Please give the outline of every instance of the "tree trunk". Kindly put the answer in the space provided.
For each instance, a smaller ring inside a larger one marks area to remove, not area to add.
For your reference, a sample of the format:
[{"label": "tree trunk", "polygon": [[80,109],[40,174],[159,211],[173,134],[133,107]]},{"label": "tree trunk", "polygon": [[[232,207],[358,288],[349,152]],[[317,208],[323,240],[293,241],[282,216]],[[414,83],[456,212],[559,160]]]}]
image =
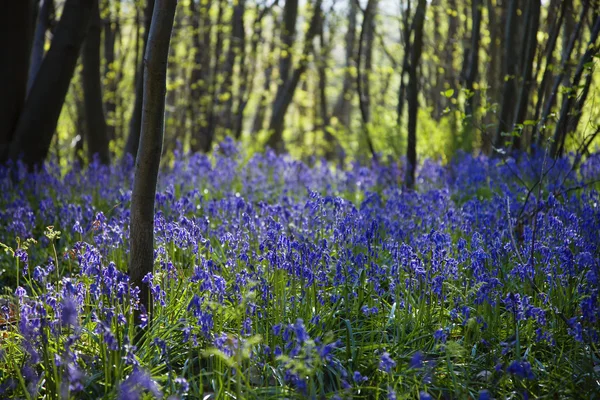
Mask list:
[{"label": "tree trunk", "polygon": [[[370,92],[369,77],[372,67],[372,59],[374,32],[374,20],[377,4],[377,0],[368,0],[364,13],[362,26],[359,38],[359,44],[357,64],[357,89],[363,129],[368,149],[372,157],[377,161],[377,155],[370,136],[370,128],[369,126],[371,118],[370,102]],[[365,60],[365,72],[362,74],[362,64],[361,59],[364,53]]]},{"label": "tree trunk", "polygon": [[413,22],[413,29],[414,35],[411,47],[411,54],[409,74],[408,93],[408,109],[409,113],[408,128],[408,132],[405,180],[406,187],[411,190],[415,188],[415,175],[417,159],[416,156],[416,136],[418,112],[419,105],[418,100],[418,67],[421,57],[423,42],[423,28],[427,4],[427,0],[419,0]]},{"label": "tree trunk", "polygon": [[45,52],[46,33],[50,28],[54,11],[54,0],[42,0],[41,7],[40,5],[33,41],[31,55],[29,70],[29,75],[27,89],[28,93],[30,90],[36,75],[41,65]]},{"label": "tree trunk", "polygon": [[541,145],[544,135],[545,126],[555,102],[559,87],[564,82],[567,69],[571,56],[579,37],[583,29],[585,18],[589,9],[589,0],[584,0],[583,6],[579,17],[579,21],[575,29],[572,33],[571,37],[567,46],[562,53],[562,58],[560,67],[554,81],[551,92],[546,100],[542,115],[536,127],[536,134],[538,145]]},{"label": "tree trunk", "polygon": [[[406,8],[403,13],[401,34],[404,40],[404,52],[403,63],[400,74],[400,83],[398,93],[398,99],[396,111],[397,115],[396,123],[399,130],[402,130],[402,120],[404,112],[404,106],[406,98],[406,84],[407,74],[409,73],[411,48],[411,41],[410,36],[412,31],[411,22],[411,0],[408,0]],[[450,24],[449,29],[452,28],[452,24]]]},{"label": "tree trunk", "polygon": [[[43,61],[19,118],[14,135],[14,139],[10,146],[10,158],[16,160],[21,157],[26,165],[31,169],[44,161],[48,153],[58,120],[87,30],[95,0],[66,0],[60,21],[57,26],[51,46]],[[27,68],[22,72],[26,74]]]},{"label": "tree trunk", "polygon": [[[286,0],[283,11],[283,23],[281,31],[280,44],[279,75],[279,82],[273,106],[272,114],[269,126],[269,130],[271,134],[268,141],[268,145],[273,148],[276,152],[280,153],[284,151],[283,135],[284,123],[284,115],[287,110],[287,98],[290,97],[285,91],[292,89],[290,85],[291,80],[290,78],[292,62],[292,56],[294,44],[296,37],[296,23],[298,11],[298,0]],[[305,52],[304,56],[309,56]]]},{"label": "tree trunk", "polygon": [[104,10],[106,16],[103,22],[104,32],[104,57],[105,61],[104,72],[106,99],[104,106],[105,106],[107,118],[107,135],[110,141],[116,139],[117,114],[118,80],[119,74],[116,73],[115,60],[116,62],[115,46],[117,35],[120,35],[120,0],[115,0],[115,7],[116,11],[113,15],[110,5],[110,0],[104,0]]},{"label": "tree trunk", "polygon": [[264,73],[264,79],[263,88],[260,92],[260,96],[252,126],[252,133],[255,134],[263,129],[267,108],[267,94],[269,93],[272,81],[274,66],[274,61],[271,60],[271,55],[275,52],[276,42],[274,37],[279,27],[278,18],[273,29],[273,35],[268,52],[266,67]]},{"label": "tree trunk", "polygon": [[211,129],[209,126],[210,110],[212,106],[212,99],[210,95],[211,77],[211,44],[212,26],[210,15],[210,3],[198,2],[198,5],[192,0],[189,5],[192,16],[194,59],[194,65],[191,72],[190,114],[191,138],[191,148],[193,152],[201,151],[208,152],[212,144]]},{"label": "tree trunk", "polygon": [[357,9],[358,11],[357,1],[353,0],[349,0],[348,29],[345,38],[345,64],[344,77],[342,85],[342,89],[333,110],[333,115],[346,130],[350,127],[350,117],[352,106],[351,98],[354,92],[353,88],[354,84],[351,69],[355,67],[356,61],[356,41]]},{"label": "tree trunk", "polygon": [[232,134],[234,125],[234,121],[232,113],[233,107],[233,76],[235,64],[237,59],[243,60],[242,54],[244,53],[245,39],[244,21],[245,7],[245,0],[238,0],[234,7],[231,22],[231,36],[223,73],[224,77],[223,84],[219,95],[221,108],[219,118],[219,125],[224,129],[226,134]]},{"label": "tree trunk", "polygon": [[[559,119],[556,126],[551,147],[550,154],[555,158],[559,157],[563,154],[565,141],[569,128],[574,124],[570,121],[574,118],[579,122],[579,115],[589,92],[589,86],[592,80],[586,80],[581,98],[576,101],[575,92],[567,93],[564,97]],[[579,87],[581,78],[585,70],[589,68],[588,64],[592,61],[593,57],[599,53],[596,44],[600,31],[600,16],[596,15],[594,25],[590,34],[586,51],[581,58],[571,84],[570,91],[576,91]],[[574,101],[576,106],[574,108]]]},{"label": "tree trunk", "polygon": [[177,0],[156,0],[154,7],[144,58],[143,101],[139,150],[136,159],[134,182],[131,200],[130,249],[129,271],[132,285],[140,288],[140,302],[148,312],[150,321],[152,311],[148,285],[142,282],[143,278],[153,270],[154,262],[154,203],[164,136],[164,120],[168,53]]},{"label": "tree trunk", "polygon": [[[554,61],[554,52],[561,27],[563,23],[566,10],[570,0],[554,0],[560,3],[560,8],[553,24],[549,29],[549,39],[546,45],[545,52],[545,67],[541,82],[538,88],[537,95],[537,99],[534,112],[533,120],[538,121],[544,100],[551,94],[548,92]],[[539,144],[539,129],[534,129],[535,131],[531,141],[531,149],[533,150],[534,146]],[[555,8],[551,6],[551,10],[557,9],[555,4]]]},{"label": "tree trunk", "polygon": [[1,89],[0,96],[0,163],[4,163],[8,155],[8,148],[13,138],[13,134],[24,106],[27,88],[32,32],[32,5],[30,1],[8,1],[4,3],[3,11],[0,15],[0,60],[0,85]]},{"label": "tree trunk", "polygon": [[[522,64],[521,85],[517,102],[513,127],[514,132],[517,124],[522,124],[526,118],[529,104],[529,96],[533,82],[532,78],[533,65],[538,43],[537,37],[541,7],[541,0],[529,0],[527,4],[526,21],[526,26],[524,31],[523,42],[524,50],[522,60]],[[513,137],[512,150],[521,150],[521,141],[523,132]]]},{"label": "tree trunk", "polygon": [[[236,140],[241,138],[243,128],[244,112],[252,92],[258,61],[258,46],[259,42],[262,38],[263,27],[262,20],[270,8],[264,7],[261,11],[257,7],[255,19],[252,24],[253,28],[253,33],[251,37],[249,59],[247,59],[245,48],[246,37],[243,29],[239,66],[240,64],[240,82],[238,87],[237,104],[233,125],[233,133]],[[272,33],[275,34],[275,29]]]},{"label": "tree trunk", "polygon": [[[143,62],[140,62],[137,68],[137,74],[138,78],[136,82],[135,93],[135,99],[133,112],[129,124],[129,132],[125,147],[125,155],[129,154],[135,158],[136,158],[138,150],[140,138],[143,98],[143,91],[144,87],[143,83],[144,71],[145,66]],[[146,0],[146,4],[144,16],[144,24],[145,28],[144,32],[142,45],[143,49],[143,54],[145,54],[153,11],[155,0]]]},{"label": "tree trunk", "polygon": [[480,32],[482,11],[482,0],[472,0],[472,30],[470,47],[468,53],[469,56],[465,60],[467,64],[465,70],[465,87],[467,90],[467,97],[465,101],[465,113],[470,122],[469,124],[469,129],[472,129],[472,121],[474,117],[473,103],[474,95],[473,91],[475,81],[478,75],[479,55]]},{"label": "tree trunk", "polygon": [[100,14],[98,0],[95,0],[92,12],[90,23],[82,52],[83,60],[82,80],[84,95],[84,100],[87,130],[86,128],[87,138],[88,161],[92,162],[94,155],[97,154],[101,163],[106,165],[110,164],[109,141],[103,107],[101,82],[100,73],[100,55],[101,33],[102,22],[100,18]]},{"label": "tree trunk", "polygon": [[[303,56],[300,60],[298,65],[289,78],[280,83],[273,105],[273,109],[269,127],[271,134],[267,144],[278,153],[282,153],[286,150],[283,140],[284,119],[288,108],[292,101],[298,82],[308,66],[308,56],[313,52],[313,40],[317,34],[319,29],[322,0],[317,0],[313,12],[309,28],[304,41]],[[287,55],[283,54],[280,64],[280,74],[287,74],[288,68],[291,67],[291,45],[294,39],[288,39],[287,35],[283,34],[282,38],[284,48],[289,49]],[[284,31],[290,32],[290,25],[287,20],[290,16],[286,14],[284,9]],[[295,6],[297,9],[297,0],[293,0],[292,3],[296,2]]]},{"label": "tree trunk", "polygon": [[518,0],[510,0],[507,14],[504,42],[504,52],[503,75],[504,81],[502,93],[502,99],[497,130],[495,138],[494,145],[497,149],[503,148],[505,144],[505,136],[511,133],[514,113],[514,105],[516,86],[515,76],[517,69],[517,55],[515,51],[516,44],[514,40],[517,14],[517,6]]}]

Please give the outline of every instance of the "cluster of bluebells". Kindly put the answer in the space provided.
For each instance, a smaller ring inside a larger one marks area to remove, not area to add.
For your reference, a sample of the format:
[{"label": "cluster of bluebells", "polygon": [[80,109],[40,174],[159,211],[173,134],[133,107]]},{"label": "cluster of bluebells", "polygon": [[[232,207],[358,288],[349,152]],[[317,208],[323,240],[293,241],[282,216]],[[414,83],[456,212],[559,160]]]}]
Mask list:
[{"label": "cluster of bluebells", "polygon": [[[50,367],[44,357],[49,339],[65,347],[51,359],[62,377],[56,390],[66,394],[96,389],[98,375],[113,385],[112,395],[133,399],[141,393],[185,395],[191,387],[202,387],[202,377],[187,375],[173,349],[195,355],[212,346],[231,358],[255,336],[261,340],[247,356],[262,371],[279,371],[278,379],[261,376],[262,382],[285,385],[303,396],[313,389],[346,392],[362,385],[379,386],[395,397],[394,381],[403,369],[420,370],[425,352],[453,352],[457,343],[477,349],[503,348],[488,360],[496,382],[509,382],[512,376],[534,381],[544,374],[519,353],[526,346],[541,354],[561,336],[588,361],[587,344],[597,343],[600,326],[600,194],[590,182],[600,175],[599,155],[589,157],[576,174],[567,158],[551,163],[544,157],[499,160],[463,155],[446,167],[427,161],[418,172],[418,192],[402,189],[403,163],[352,165],[344,171],[315,160],[311,165],[267,152],[247,158],[231,141],[223,142],[213,156],[176,152],[173,164],[161,171],[155,218],[155,270],[145,278],[156,310],[178,310],[165,315],[174,326],[175,338],[159,337],[149,339],[159,356],[139,348],[131,333],[150,322],[138,301],[140,289],[130,285],[127,269],[132,160],[111,168],[94,163],[84,170],[75,168],[63,175],[52,164],[32,175],[20,169],[21,183],[15,186],[8,170],[0,169],[0,220],[12,222],[0,227],[0,242],[12,246],[16,239],[37,238],[38,245],[25,250],[16,245],[20,268],[0,276],[1,283],[22,285],[14,290],[19,306],[16,328],[20,336],[23,388],[7,378],[0,385],[6,393],[37,392],[42,372]],[[102,365],[111,353],[123,367],[110,380]],[[49,224],[64,230],[60,239],[50,240],[42,234]],[[99,357],[82,343],[90,337],[106,353]],[[444,372],[421,379],[421,398],[428,398],[427,384]],[[369,357],[348,347],[357,342],[374,350]],[[156,381],[146,373],[160,363],[163,379]],[[522,182],[534,182],[543,175],[540,193]],[[0,256],[1,265],[15,265],[9,252]],[[5,355],[0,354],[0,372],[8,366]],[[475,387],[487,395],[495,386]],[[403,340],[415,347],[389,346]],[[323,376],[336,377],[336,382],[323,383]],[[518,333],[519,341],[505,339]],[[445,362],[430,368],[446,368]]]}]

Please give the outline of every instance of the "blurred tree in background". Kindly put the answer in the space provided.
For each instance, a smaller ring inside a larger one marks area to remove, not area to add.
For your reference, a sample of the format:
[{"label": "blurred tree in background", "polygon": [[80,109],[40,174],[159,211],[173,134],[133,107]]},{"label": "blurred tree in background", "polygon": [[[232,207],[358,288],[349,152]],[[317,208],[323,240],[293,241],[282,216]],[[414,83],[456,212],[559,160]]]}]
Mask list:
[{"label": "blurred tree in background", "polygon": [[[174,20],[167,80],[165,142],[163,153],[168,161],[177,145],[186,150],[207,152],[225,136],[233,136],[253,151],[269,146],[278,152],[289,151],[294,157],[307,158],[314,155],[341,163],[347,158],[384,160],[388,157],[407,159],[406,186],[412,186],[415,166],[424,156],[448,159],[458,150],[500,155],[512,152],[548,150],[555,157],[577,149],[581,154],[594,149],[600,113],[596,101],[600,3],[593,0],[180,0]],[[3,90],[0,96],[0,162],[21,158],[31,167],[52,156],[65,165],[75,159],[89,162],[95,153],[103,164],[128,154],[137,155],[141,125],[144,66],[143,60],[154,0],[38,0],[9,2],[2,19],[0,78]]]}]

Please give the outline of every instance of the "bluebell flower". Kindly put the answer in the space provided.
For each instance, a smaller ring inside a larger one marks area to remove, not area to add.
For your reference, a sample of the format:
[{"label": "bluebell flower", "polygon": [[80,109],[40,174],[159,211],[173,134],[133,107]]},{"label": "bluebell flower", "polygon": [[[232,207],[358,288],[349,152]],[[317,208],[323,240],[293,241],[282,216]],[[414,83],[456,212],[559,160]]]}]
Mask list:
[{"label": "bluebell flower", "polygon": [[535,379],[535,375],[534,375],[529,362],[525,361],[513,361],[507,369],[507,372],[519,377],[523,379]]},{"label": "bluebell flower", "polygon": [[396,362],[391,358],[389,353],[388,352],[384,352],[381,356],[379,366],[379,368],[387,373],[389,373],[396,366]]},{"label": "bluebell flower", "polygon": [[414,354],[411,358],[410,362],[409,363],[409,368],[413,368],[415,369],[422,368],[423,366],[423,354],[419,351],[418,351],[414,353]]}]

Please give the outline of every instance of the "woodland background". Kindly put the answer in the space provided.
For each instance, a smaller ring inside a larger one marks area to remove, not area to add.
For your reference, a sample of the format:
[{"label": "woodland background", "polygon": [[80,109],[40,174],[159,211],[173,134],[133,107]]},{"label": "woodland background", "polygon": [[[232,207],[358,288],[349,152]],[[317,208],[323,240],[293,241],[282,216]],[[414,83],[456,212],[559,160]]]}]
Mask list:
[{"label": "woodland background", "polygon": [[[311,1],[181,0],[177,8],[170,49],[167,90],[164,159],[169,160],[175,147],[208,153],[214,144],[228,135],[242,141],[251,152],[268,146],[302,159],[315,155],[343,164],[344,160],[369,157],[398,159],[406,155],[409,166],[418,163],[416,155],[448,160],[459,150],[492,154],[547,148],[554,157],[572,149],[584,153],[593,148],[598,128],[596,44],[600,24],[598,0],[385,0],[317,0]],[[103,164],[127,154],[136,155],[141,122],[143,55],[154,2],[121,0],[79,1],[44,0],[9,2],[2,18],[0,78],[0,161],[22,158],[30,167],[51,156],[66,166],[75,158],[85,164],[97,153]],[[408,186],[415,171],[406,173]]]}]

